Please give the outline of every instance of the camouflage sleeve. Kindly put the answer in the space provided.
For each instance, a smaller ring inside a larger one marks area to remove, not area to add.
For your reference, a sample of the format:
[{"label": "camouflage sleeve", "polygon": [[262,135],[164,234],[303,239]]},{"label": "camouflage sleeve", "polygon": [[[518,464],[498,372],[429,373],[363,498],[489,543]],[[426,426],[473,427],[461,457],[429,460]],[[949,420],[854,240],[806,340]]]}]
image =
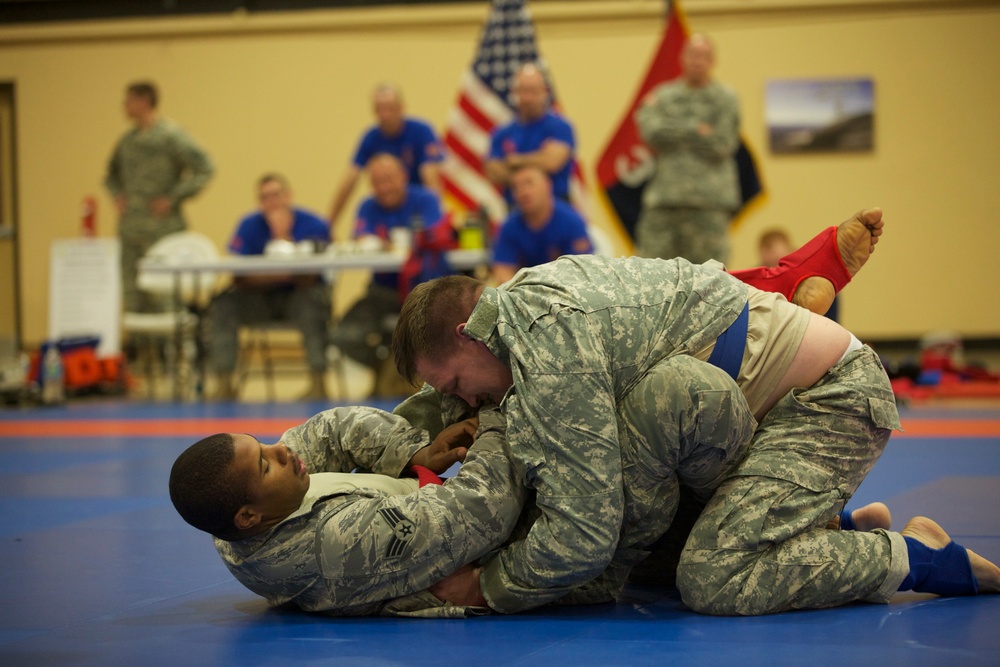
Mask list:
[{"label": "camouflage sleeve", "polygon": [[442,395],[434,390],[430,385],[424,384],[420,390],[403,401],[393,409],[393,414],[403,417],[412,425],[427,430],[432,441],[444,429],[441,406]]},{"label": "camouflage sleeve", "polygon": [[626,583],[632,566],[613,561],[603,573],[594,579],[575,588],[554,603],[561,605],[580,605],[604,603],[614,601],[622,591]]},{"label": "camouflage sleeve", "polygon": [[587,372],[588,359],[597,359],[600,352],[579,329],[565,328],[578,334],[571,340],[579,372],[531,376],[531,395],[547,397],[544,401],[532,401],[513,392],[505,398],[510,442],[517,442],[516,464],[526,466],[519,472],[537,492],[536,503],[544,518],[535,522],[525,539],[506,547],[483,568],[480,579],[482,591],[493,610],[510,614],[551,602],[603,572],[615,554],[624,512],[621,457],[611,379],[606,372]]},{"label": "camouflage sleeve", "polygon": [[124,189],[124,184],[122,180],[121,173],[120,155],[121,141],[115,147],[108,162],[106,176],[104,182],[105,187],[112,197],[118,196]]},{"label": "camouflage sleeve", "polygon": [[176,182],[170,194],[171,198],[177,202],[195,195],[202,190],[214,174],[214,167],[208,155],[185,133],[178,129],[174,135],[176,157],[184,175]]},{"label": "camouflage sleeve", "polygon": [[302,457],[311,472],[349,472],[359,467],[370,471],[395,477],[400,475],[415,452],[430,443],[426,431],[410,425],[404,418],[377,409],[359,406],[335,408],[316,415],[303,424],[288,430],[281,440]]},{"label": "camouflage sleeve", "polygon": [[393,413],[406,419],[413,425],[428,431],[431,440],[437,437],[445,426],[457,423],[474,415],[476,410],[457,397],[441,394],[425,383],[420,390],[406,399],[394,409]]},{"label": "camouflage sleeve", "polygon": [[692,150],[703,157],[710,160],[720,160],[730,158],[735,154],[739,144],[739,114],[737,100],[733,94],[723,90],[716,99],[716,108],[712,110],[712,133],[705,136],[696,133],[691,139],[689,143]]},{"label": "camouflage sleeve", "polygon": [[641,137],[650,147],[657,151],[673,150],[696,134],[697,120],[691,115],[679,113],[663,89],[654,90],[650,103],[641,105],[635,113],[635,121]]},{"label": "camouflage sleeve", "polygon": [[[370,610],[372,604],[412,595],[427,588],[462,566],[479,558],[505,541],[517,522],[526,492],[520,484],[504,451],[504,423],[497,410],[482,412],[476,442],[458,473],[443,485],[428,485],[409,495],[366,498],[357,497],[322,519],[317,536],[317,560],[326,589],[321,599],[313,598],[312,610],[351,614],[354,609]],[[422,604],[431,605],[437,598],[424,595]]]}]

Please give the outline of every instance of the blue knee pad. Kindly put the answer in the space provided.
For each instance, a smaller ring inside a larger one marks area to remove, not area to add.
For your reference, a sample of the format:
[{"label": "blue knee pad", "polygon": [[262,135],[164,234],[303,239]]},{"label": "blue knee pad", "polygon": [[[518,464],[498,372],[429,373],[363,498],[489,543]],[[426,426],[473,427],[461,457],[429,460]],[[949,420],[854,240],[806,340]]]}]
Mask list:
[{"label": "blue knee pad", "polygon": [[852,531],[856,530],[852,517],[852,512],[846,508],[840,513],[840,530],[845,530]]},{"label": "blue knee pad", "polygon": [[910,571],[899,587],[899,591],[911,590],[947,596],[977,595],[979,589],[978,582],[972,570],[967,550],[953,541],[942,549],[933,549],[913,538],[904,536],[907,546]]}]

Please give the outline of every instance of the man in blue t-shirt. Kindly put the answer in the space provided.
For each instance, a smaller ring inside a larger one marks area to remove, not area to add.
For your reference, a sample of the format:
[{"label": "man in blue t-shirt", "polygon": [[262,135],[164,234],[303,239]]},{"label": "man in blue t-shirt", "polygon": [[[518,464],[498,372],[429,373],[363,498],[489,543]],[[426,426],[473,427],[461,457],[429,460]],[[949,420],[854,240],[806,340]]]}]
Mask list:
[{"label": "man in blue t-shirt", "polygon": [[[407,230],[407,236],[412,235],[414,226],[429,227],[438,223],[442,218],[441,205],[437,194],[422,186],[409,183],[403,163],[392,155],[383,153],[373,157],[369,164],[371,187],[373,194],[363,201],[358,210],[354,232],[355,239],[364,244],[366,237],[376,237],[387,251],[394,243],[394,230]],[[373,278],[373,283],[395,290],[398,288],[398,273],[377,273]]]},{"label": "man in blue t-shirt", "polygon": [[511,176],[511,188],[516,207],[503,224],[493,248],[492,280],[495,285],[511,279],[518,269],[547,263],[563,255],[593,253],[593,245],[588,235],[585,222],[572,206],[554,197],[550,179],[539,166],[527,165],[516,169]]},{"label": "man in blue t-shirt", "polygon": [[443,146],[431,126],[425,121],[404,115],[402,95],[398,88],[389,84],[382,84],[376,88],[373,96],[374,110],[378,123],[365,132],[350,164],[336,191],[330,217],[331,224],[335,224],[352,192],[361,172],[375,155],[386,153],[396,156],[404,165],[410,184],[421,185],[437,193],[441,192],[439,167],[444,155]]},{"label": "man in blue t-shirt", "polygon": [[[235,399],[239,393],[233,382],[238,346],[238,330],[240,326],[276,320],[290,320],[296,323],[302,334],[306,359],[310,369],[310,386],[302,400],[319,400],[327,398],[325,383],[327,334],[331,308],[329,287],[319,275],[250,275],[235,277],[230,288],[214,298],[209,311],[211,325],[210,358],[219,383],[215,397],[221,400]],[[272,173],[259,178],[257,190],[260,208],[241,220],[229,244],[229,252],[239,255],[262,255],[272,242],[298,243],[306,241],[325,246],[330,240],[329,224],[315,213],[293,206],[290,186],[283,176]]]},{"label": "man in blue t-shirt", "polygon": [[[436,224],[444,224],[441,206],[437,194],[422,186],[409,183],[405,166],[396,156],[384,153],[374,156],[367,165],[373,194],[362,202],[357,213],[354,236],[359,245],[408,252],[417,226],[425,233]],[[331,340],[347,356],[377,371],[385,359],[394,321],[399,312],[401,301],[398,272],[381,272],[374,274],[366,292],[344,315],[333,332]]]},{"label": "man in blue t-shirt", "polygon": [[574,132],[570,124],[562,117],[549,110],[550,91],[543,72],[536,64],[526,64],[517,71],[512,80],[513,99],[516,106],[516,120],[495,130],[491,138],[491,148],[485,164],[485,171],[490,180],[503,189],[509,205],[513,201],[510,186],[511,175],[518,167],[529,164],[541,167],[552,178],[554,196],[569,201],[569,180],[575,148]]}]

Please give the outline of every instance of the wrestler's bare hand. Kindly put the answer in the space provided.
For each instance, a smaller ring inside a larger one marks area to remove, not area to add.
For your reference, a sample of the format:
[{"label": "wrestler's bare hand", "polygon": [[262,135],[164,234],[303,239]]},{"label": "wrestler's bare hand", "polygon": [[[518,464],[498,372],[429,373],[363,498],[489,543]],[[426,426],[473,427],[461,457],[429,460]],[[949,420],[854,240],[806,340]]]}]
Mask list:
[{"label": "wrestler's bare hand", "polygon": [[479,577],[481,568],[468,564],[429,588],[430,592],[440,599],[458,606],[472,606],[487,607],[487,603],[481,592]]},{"label": "wrestler's bare hand", "polygon": [[429,469],[437,473],[444,472],[455,463],[464,461],[469,448],[473,444],[478,426],[478,418],[471,418],[443,429],[431,444],[417,451],[408,462],[409,466],[418,465]]},{"label": "wrestler's bare hand", "polygon": [[167,197],[159,197],[152,199],[149,203],[149,209],[153,216],[159,218],[164,218],[169,215],[173,207],[172,201]]}]

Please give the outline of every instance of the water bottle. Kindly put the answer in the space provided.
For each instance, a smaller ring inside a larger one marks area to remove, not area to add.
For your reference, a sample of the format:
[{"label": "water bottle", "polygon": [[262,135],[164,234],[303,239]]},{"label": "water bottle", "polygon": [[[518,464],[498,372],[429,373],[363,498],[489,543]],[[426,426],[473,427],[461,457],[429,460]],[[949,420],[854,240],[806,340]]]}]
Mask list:
[{"label": "water bottle", "polygon": [[411,246],[414,251],[418,251],[424,246],[424,221],[420,213],[414,213],[411,218],[410,222],[411,236]]},{"label": "water bottle", "polygon": [[47,405],[57,405],[63,403],[65,399],[64,386],[64,371],[60,352],[55,344],[50,344],[43,357],[41,374],[42,378],[42,402]]},{"label": "water bottle", "polygon": [[485,205],[481,204],[478,209],[477,214],[478,222],[480,226],[483,239],[483,247],[486,251],[490,249],[492,241],[492,227],[489,213]]}]

